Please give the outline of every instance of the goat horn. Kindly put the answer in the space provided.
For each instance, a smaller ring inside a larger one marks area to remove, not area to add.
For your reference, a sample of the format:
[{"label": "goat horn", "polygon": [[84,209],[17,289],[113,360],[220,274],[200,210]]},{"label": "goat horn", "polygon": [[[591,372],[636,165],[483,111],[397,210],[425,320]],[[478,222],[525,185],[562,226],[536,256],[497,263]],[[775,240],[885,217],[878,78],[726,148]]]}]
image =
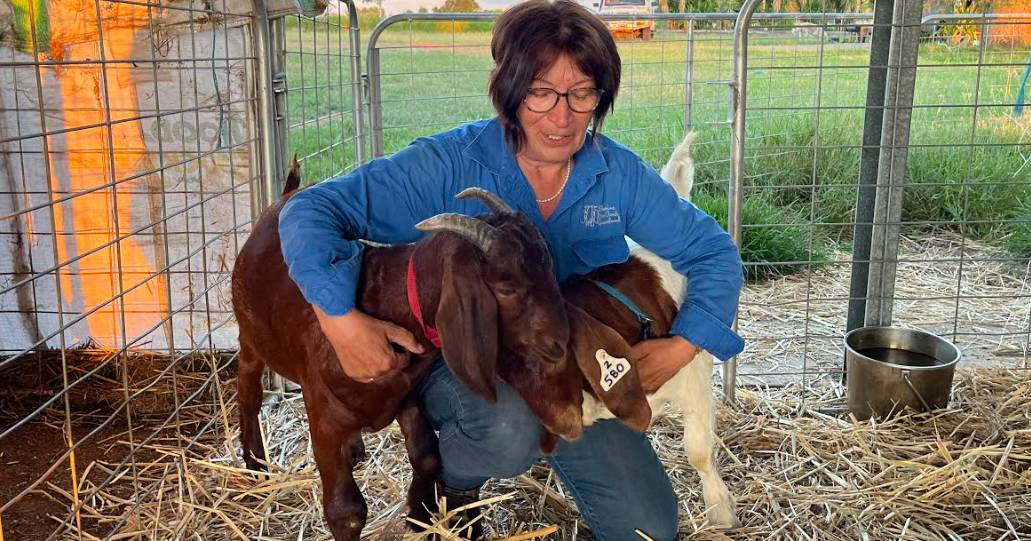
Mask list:
[{"label": "goat horn", "polygon": [[472,187],[464,190],[456,195],[456,199],[465,199],[472,198],[480,200],[485,204],[494,212],[500,215],[508,215],[515,214],[515,211],[499,197],[493,193],[478,187]]},{"label": "goat horn", "polygon": [[443,213],[422,221],[415,225],[417,229],[424,232],[449,231],[457,234],[473,243],[485,253],[488,252],[498,233],[494,227],[479,219],[455,213]]}]

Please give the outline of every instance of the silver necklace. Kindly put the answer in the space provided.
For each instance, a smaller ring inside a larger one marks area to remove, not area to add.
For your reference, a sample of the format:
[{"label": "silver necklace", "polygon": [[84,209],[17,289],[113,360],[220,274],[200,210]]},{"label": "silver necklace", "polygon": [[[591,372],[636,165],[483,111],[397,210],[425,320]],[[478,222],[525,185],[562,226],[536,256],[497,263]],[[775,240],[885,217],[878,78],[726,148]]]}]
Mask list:
[{"label": "silver necklace", "polygon": [[567,161],[567,170],[563,182],[556,193],[549,197],[544,199],[535,199],[537,203],[542,204],[548,203],[554,200],[562,193],[568,182],[571,174],[572,161],[572,157],[570,156]]}]

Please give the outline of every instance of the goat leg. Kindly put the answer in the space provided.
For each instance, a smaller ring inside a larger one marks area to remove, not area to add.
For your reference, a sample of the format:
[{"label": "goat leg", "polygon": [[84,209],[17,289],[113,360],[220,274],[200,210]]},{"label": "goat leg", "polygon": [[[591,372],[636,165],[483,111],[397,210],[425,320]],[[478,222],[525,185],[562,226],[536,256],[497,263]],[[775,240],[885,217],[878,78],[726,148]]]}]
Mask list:
[{"label": "goat leg", "polygon": [[261,462],[266,461],[266,454],[261,436],[258,417],[263,395],[261,379],[265,363],[254,353],[253,349],[245,345],[241,345],[237,380],[238,402],[238,410],[240,426],[240,441],[242,453],[242,457],[247,468],[253,471],[267,471],[267,467]]},{"label": "goat leg", "polygon": [[[436,435],[419,408],[415,398],[414,392],[406,400],[396,418],[404,437],[409,460],[413,469],[413,477],[408,493],[408,515],[410,519],[427,524],[431,524],[431,514],[437,510],[436,482],[441,461],[439,454],[438,440]],[[409,522],[409,527],[417,530],[420,528],[413,522]]]},{"label": "goat leg", "polygon": [[366,448],[360,432],[357,437],[351,445],[350,451],[352,459],[356,465],[357,464],[365,461],[367,457]]},{"label": "goat leg", "polygon": [[[690,464],[698,472],[701,479],[707,518],[710,524],[718,528],[732,528],[739,525],[735,512],[735,500],[719,474],[714,457],[715,440],[714,423],[714,400],[711,384],[713,365],[712,357],[706,353],[701,353],[674,377],[683,380],[681,388],[682,392],[677,394],[675,406],[682,411],[684,423],[683,443]],[[688,401],[685,397],[692,397]]]},{"label": "goat leg", "polygon": [[355,463],[352,451],[355,447],[355,438],[360,438],[360,429],[345,426],[337,420],[321,416],[319,411],[327,411],[325,396],[319,394],[319,390],[302,387],[311,432],[313,452],[323,486],[323,506],[326,521],[335,541],[358,541],[367,519],[367,506],[353,475]]}]

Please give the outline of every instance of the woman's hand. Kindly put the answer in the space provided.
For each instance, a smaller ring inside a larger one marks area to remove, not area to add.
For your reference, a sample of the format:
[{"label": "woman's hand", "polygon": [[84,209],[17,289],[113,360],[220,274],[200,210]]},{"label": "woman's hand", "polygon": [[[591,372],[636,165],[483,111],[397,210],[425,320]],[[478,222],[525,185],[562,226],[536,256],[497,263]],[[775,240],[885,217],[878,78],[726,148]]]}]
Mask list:
[{"label": "woman's hand", "polygon": [[693,360],[699,350],[687,340],[679,336],[673,336],[666,338],[659,338],[642,341],[632,347],[631,353],[635,357],[638,374],[643,390],[647,393],[653,393],[670,379],[681,369]]},{"label": "woman's hand", "polygon": [[[366,383],[402,368],[408,364],[411,353],[419,354],[425,351],[409,331],[392,323],[374,318],[356,309],[352,310],[341,316],[328,316],[319,307],[312,305],[323,332],[333,347],[341,367],[346,375],[356,381]],[[400,345],[404,350],[397,351],[392,347],[391,343]]]}]

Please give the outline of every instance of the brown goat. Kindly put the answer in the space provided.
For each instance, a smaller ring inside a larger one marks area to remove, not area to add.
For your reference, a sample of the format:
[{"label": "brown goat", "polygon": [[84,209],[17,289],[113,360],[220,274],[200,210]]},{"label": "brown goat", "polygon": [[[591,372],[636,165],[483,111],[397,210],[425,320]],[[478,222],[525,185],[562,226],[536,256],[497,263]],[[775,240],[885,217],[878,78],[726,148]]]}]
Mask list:
[{"label": "brown goat", "polygon": [[[552,367],[544,367],[549,373],[539,378],[546,381],[546,387],[537,389],[527,385],[513,385],[531,411],[540,419],[554,418],[567,407],[584,407],[586,398],[598,401],[629,427],[640,432],[645,431],[651,422],[652,412],[635,368],[631,363],[628,372],[605,386],[602,366],[596,359],[596,352],[601,349],[616,357],[630,358],[630,344],[617,331],[602,324],[581,307],[569,301],[570,297],[565,291],[567,286],[563,284],[563,292],[570,329],[570,338],[564,361]],[[501,367],[503,374],[514,370],[523,371],[531,370],[536,363],[513,359],[517,354],[507,353],[501,357],[506,360]],[[548,424],[543,422],[546,430],[540,441],[540,449],[547,454],[553,451],[557,441]]]},{"label": "brown goat", "polygon": [[[425,522],[435,506],[435,482],[440,461],[436,436],[420,411],[411,390],[441,352],[450,369],[472,390],[486,400],[494,401],[496,375],[518,389],[548,390],[542,399],[566,405],[547,408],[544,426],[567,439],[577,439],[582,429],[579,388],[550,386],[545,380],[564,373],[568,325],[547,246],[541,234],[526,217],[513,212],[495,196],[481,190],[467,190],[458,197],[477,197],[495,212],[481,219],[455,215],[439,215],[418,225],[422,231],[438,231],[413,245],[365,248],[357,307],[374,317],[395,323],[411,331],[426,349],[404,368],[367,384],[347,378],[319,326],[313,310],[289,276],[281,252],[277,218],[290,193],[261,216],[236,260],[232,280],[234,308],[241,333],[238,387],[243,458],[248,468],[262,471],[265,455],[256,418],[262,402],[261,375],[265,366],[301,386],[311,432],[313,449],[323,486],[323,503],[327,522],[336,541],[358,540],[366,521],[367,508],[352,474],[357,454],[362,451],[361,431],[377,431],[396,419],[400,425],[414,473],[408,496],[409,516]],[[418,300],[427,325],[439,329],[442,351],[428,342],[406,299],[406,269],[410,262],[417,271]],[[288,191],[300,183],[295,161],[288,184]],[[506,359],[526,359],[525,365],[514,367]],[[499,349],[506,352],[499,366]]]}]

